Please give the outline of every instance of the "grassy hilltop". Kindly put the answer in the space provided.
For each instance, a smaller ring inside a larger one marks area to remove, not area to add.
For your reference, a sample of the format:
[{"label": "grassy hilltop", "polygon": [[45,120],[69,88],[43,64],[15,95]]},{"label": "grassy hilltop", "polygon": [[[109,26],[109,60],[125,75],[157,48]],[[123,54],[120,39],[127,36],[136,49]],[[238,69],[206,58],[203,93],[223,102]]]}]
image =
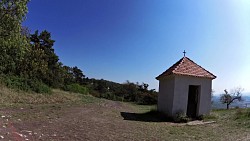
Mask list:
[{"label": "grassy hilltop", "polygon": [[151,114],[144,114],[156,108],[153,106],[145,106],[132,103],[113,101],[92,97],[94,96],[66,92],[58,90],[52,90],[52,94],[48,95],[13,91],[1,85],[1,88],[0,94],[2,98],[0,102],[1,106],[0,111],[1,118],[0,119],[0,137],[4,140],[23,140],[27,139],[32,140],[247,140],[250,136],[250,109],[244,109],[218,110],[213,110],[210,116],[205,117],[204,121],[216,121],[216,123],[203,125],[198,125],[192,126],[185,123],[179,123],[165,122],[158,119],[157,115]]}]

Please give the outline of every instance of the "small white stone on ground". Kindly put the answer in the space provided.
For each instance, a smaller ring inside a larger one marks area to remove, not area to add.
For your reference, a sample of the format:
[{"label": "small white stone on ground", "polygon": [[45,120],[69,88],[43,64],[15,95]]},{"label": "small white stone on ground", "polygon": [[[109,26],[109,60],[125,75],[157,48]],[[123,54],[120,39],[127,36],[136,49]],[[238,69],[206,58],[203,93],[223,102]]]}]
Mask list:
[{"label": "small white stone on ground", "polygon": [[22,134],[15,132],[13,132],[21,137],[23,137],[23,134]]}]

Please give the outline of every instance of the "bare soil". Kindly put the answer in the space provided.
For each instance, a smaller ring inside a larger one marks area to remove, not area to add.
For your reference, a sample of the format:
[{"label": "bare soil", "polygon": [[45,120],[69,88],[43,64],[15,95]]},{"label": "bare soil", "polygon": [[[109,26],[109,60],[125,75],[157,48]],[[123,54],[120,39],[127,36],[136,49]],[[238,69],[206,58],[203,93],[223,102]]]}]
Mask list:
[{"label": "bare soil", "polygon": [[[250,130],[246,128],[235,129],[218,123],[205,125],[189,126],[182,124],[177,124],[154,120],[150,121],[138,118],[135,113],[139,113],[144,112],[147,107],[132,105],[134,104],[105,100],[97,102],[84,104],[69,104],[47,105],[30,105],[7,108],[0,108],[0,140],[7,141],[11,140],[14,141],[61,141],[94,140],[109,140],[113,141],[126,140],[238,140],[245,140],[250,139]],[[123,120],[125,119],[122,113],[132,116],[127,120]]]}]

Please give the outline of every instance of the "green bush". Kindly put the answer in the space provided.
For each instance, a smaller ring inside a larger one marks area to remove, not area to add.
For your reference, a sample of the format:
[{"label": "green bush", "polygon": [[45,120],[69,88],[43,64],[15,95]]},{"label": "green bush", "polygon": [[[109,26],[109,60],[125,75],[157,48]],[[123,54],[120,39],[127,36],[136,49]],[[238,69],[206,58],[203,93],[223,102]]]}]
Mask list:
[{"label": "green bush", "polygon": [[64,90],[76,93],[87,94],[88,94],[88,89],[85,87],[78,84],[69,84],[71,85],[67,85],[64,89]]},{"label": "green bush", "polygon": [[8,87],[16,90],[29,91],[33,91],[39,93],[51,93],[51,91],[50,87],[49,87],[40,81],[38,80],[34,80],[23,77],[22,77],[11,75],[3,76],[2,74],[1,79],[2,83],[3,83]]},{"label": "green bush", "polygon": [[89,89],[91,90],[88,89],[90,94],[95,97],[96,97],[100,98],[101,96],[101,94],[97,91],[93,90]]},{"label": "green bush", "polygon": [[11,76],[4,76],[3,81],[7,87],[14,89],[26,91],[30,91],[31,89],[29,85],[28,84],[28,80],[24,78],[19,77],[10,75]]},{"label": "green bush", "polygon": [[31,90],[36,92],[39,93],[45,93],[50,94],[51,92],[51,88],[45,84],[39,81],[32,81],[34,82],[30,83]]},{"label": "green bush", "polygon": [[157,103],[157,98],[154,94],[146,92],[139,92],[136,97],[136,98],[135,102],[141,105],[153,105]]}]

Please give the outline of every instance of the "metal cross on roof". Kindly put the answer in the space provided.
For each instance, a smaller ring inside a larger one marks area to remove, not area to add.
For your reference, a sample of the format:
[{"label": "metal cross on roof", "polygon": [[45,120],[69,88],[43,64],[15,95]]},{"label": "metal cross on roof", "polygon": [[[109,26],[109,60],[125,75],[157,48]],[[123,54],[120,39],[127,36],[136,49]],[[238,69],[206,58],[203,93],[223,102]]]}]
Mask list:
[{"label": "metal cross on roof", "polygon": [[184,49],[184,53],[183,51],[184,55],[184,58],[186,53],[187,53]]}]

